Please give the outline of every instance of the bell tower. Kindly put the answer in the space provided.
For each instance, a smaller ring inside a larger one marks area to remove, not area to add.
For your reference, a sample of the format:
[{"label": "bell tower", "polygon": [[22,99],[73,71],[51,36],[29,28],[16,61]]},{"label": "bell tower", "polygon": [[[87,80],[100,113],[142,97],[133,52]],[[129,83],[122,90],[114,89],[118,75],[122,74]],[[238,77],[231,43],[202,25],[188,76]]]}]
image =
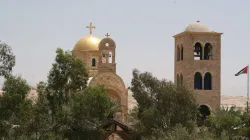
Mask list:
[{"label": "bell tower", "polygon": [[107,38],[102,39],[100,43],[99,44],[99,54],[100,52],[99,60],[98,71],[101,72],[112,72],[116,73],[116,69],[115,54],[116,45],[114,41],[110,38],[108,37],[110,36],[107,32],[106,37]]},{"label": "bell tower", "polygon": [[197,21],[197,22],[190,24],[186,27],[185,31],[174,36],[175,42],[175,53],[174,72],[175,74],[174,81],[177,86],[185,86],[191,90],[195,93],[197,102],[200,106],[205,108],[214,110],[220,107],[221,93],[221,37],[222,33],[215,32],[210,30],[207,26]]}]

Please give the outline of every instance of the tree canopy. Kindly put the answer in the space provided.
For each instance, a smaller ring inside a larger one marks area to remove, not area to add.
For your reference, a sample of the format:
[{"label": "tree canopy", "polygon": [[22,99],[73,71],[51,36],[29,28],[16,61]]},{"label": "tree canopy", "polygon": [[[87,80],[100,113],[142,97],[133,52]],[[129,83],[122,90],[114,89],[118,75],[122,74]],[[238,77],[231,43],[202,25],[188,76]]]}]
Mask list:
[{"label": "tree canopy", "polygon": [[56,57],[48,76],[48,80],[45,82],[40,82],[37,86],[38,97],[35,103],[26,98],[28,93],[30,92],[30,87],[25,80],[18,76],[14,76],[10,74],[6,75],[6,78],[3,89],[4,91],[3,96],[0,96],[0,132],[1,138],[10,139],[47,139],[51,140],[58,139],[99,139],[103,133],[101,126],[105,121],[109,115],[119,109],[116,104],[109,98],[107,89],[102,86],[91,87],[87,87],[88,73],[83,62],[69,52],[63,50],[59,48],[56,52]]},{"label": "tree canopy", "polygon": [[11,73],[12,71],[12,69],[15,65],[15,56],[12,51],[11,47],[7,44],[0,41],[0,76],[5,76]]},{"label": "tree canopy", "polygon": [[3,87],[4,92],[2,96],[0,96],[0,119],[1,129],[0,134],[1,136],[10,137],[10,133],[13,131],[18,130],[20,130],[14,134],[17,136],[24,131],[20,131],[29,123],[29,117],[33,116],[32,115],[31,113],[32,107],[32,102],[29,100],[24,99],[29,92],[30,88],[26,81],[19,76],[16,76],[8,75],[5,80]]},{"label": "tree canopy", "polygon": [[201,115],[195,102],[194,94],[183,86],[176,86],[172,82],[162,79],[161,81],[148,72],[144,72],[142,73],[135,68],[133,71],[133,78],[131,84],[131,88],[133,96],[139,105],[129,113],[132,117],[131,122],[134,123],[133,129],[142,136],[142,140],[184,140],[182,139],[191,140],[223,140],[240,139],[244,140],[250,138],[249,120],[250,120],[249,113],[242,113],[234,107],[228,108],[219,108],[211,113],[206,119],[205,122],[200,124],[200,120],[199,116]]},{"label": "tree canopy", "polygon": [[138,115],[140,130],[143,130],[142,135],[151,134],[159,130],[167,131],[168,130],[177,124],[181,124],[184,126],[190,125],[190,121],[194,121],[196,118],[196,109],[197,107],[195,101],[194,95],[188,90],[184,87],[177,87],[171,82],[164,80],[159,80],[150,73],[148,72],[140,73],[136,68],[133,72],[133,78],[131,84],[131,89],[133,93],[133,97],[134,97],[138,104]]}]

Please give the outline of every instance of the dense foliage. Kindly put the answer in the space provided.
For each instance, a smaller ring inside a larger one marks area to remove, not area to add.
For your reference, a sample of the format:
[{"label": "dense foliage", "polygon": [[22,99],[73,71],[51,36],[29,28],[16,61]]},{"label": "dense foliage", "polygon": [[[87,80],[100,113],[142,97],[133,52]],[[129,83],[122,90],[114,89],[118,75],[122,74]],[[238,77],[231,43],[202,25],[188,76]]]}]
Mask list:
[{"label": "dense foliage", "polygon": [[32,115],[31,111],[32,109],[32,105],[30,100],[26,100],[25,97],[28,93],[30,90],[29,86],[28,86],[27,82],[20,77],[8,75],[5,80],[3,88],[4,90],[3,94],[0,98],[0,123],[1,125],[0,136],[4,137],[8,137],[9,135],[13,135],[13,137],[16,137],[22,133],[23,133],[23,127],[24,127],[28,124],[30,120],[29,119]]},{"label": "dense foliage", "polygon": [[136,114],[139,121],[138,125],[136,126],[142,135],[145,135],[146,137],[150,137],[150,135],[158,135],[160,131],[165,132],[169,130],[177,124],[181,123],[184,126],[188,126],[192,125],[192,121],[195,121],[196,117],[196,108],[195,99],[192,93],[184,87],[177,87],[171,82],[164,80],[159,80],[150,73],[146,72],[141,74],[136,68],[133,72],[133,77],[131,85],[131,89],[133,93],[133,97],[134,97],[138,104],[138,113]]},{"label": "dense foliage", "polygon": [[195,101],[194,94],[188,90],[183,86],[176,86],[172,83],[165,80],[159,80],[150,73],[146,72],[142,73],[135,69],[133,72],[133,78],[131,84],[131,89],[134,97],[138,104],[138,106],[129,113],[132,117],[131,121],[134,124],[133,129],[142,136],[142,139],[149,140],[197,140],[218,140],[245,139],[249,138],[250,128],[250,118],[248,113],[243,114],[234,107],[225,109],[226,108],[221,108],[212,113],[205,121],[202,126],[197,126],[197,121],[201,115],[197,108]]},{"label": "dense foliage", "polygon": [[80,139],[98,139],[103,135],[103,131],[101,125],[106,121],[108,116],[119,109],[116,103],[112,101],[108,96],[108,91],[102,86],[90,87],[86,87],[88,76],[87,71],[83,63],[69,52],[66,52],[61,49],[57,49],[56,53],[57,53],[55,61],[49,73],[47,82],[40,82],[37,86],[38,97],[35,103],[28,99],[27,95],[30,91],[30,87],[25,80],[18,76],[14,76],[9,73],[6,77],[3,88],[4,91],[2,96],[0,96],[0,139],[38,139],[42,140],[46,139],[50,140],[63,139],[73,139],[71,140]]},{"label": "dense foliage", "polygon": [[206,124],[205,124],[208,128],[208,130],[217,136],[219,136],[223,133],[225,133],[230,139],[238,137],[246,137],[250,138],[249,136],[250,132],[249,117],[250,114],[248,113],[243,113],[237,110],[236,109],[235,107],[227,108],[223,108],[223,107],[219,109],[206,120]]}]

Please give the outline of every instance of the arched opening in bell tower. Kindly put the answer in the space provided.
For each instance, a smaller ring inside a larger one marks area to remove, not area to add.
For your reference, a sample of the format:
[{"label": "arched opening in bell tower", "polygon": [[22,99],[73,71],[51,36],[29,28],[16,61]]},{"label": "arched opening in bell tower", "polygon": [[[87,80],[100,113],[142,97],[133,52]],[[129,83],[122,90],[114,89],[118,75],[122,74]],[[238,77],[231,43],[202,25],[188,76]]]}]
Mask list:
[{"label": "arched opening in bell tower", "polygon": [[180,60],[183,60],[183,46],[181,44],[181,51],[180,58],[181,56]]},{"label": "arched opening in bell tower", "polygon": [[206,43],[204,49],[204,60],[212,60],[212,45],[210,43]]},{"label": "arched opening in bell tower", "polygon": [[180,84],[180,77],[178,73],[177,75],[177,86],[181,85]]},{"label": "arched opening in bell tower", "polygon": [[207,72],[204,77],[204,89],[207,90],[212,90],[212,77],[211,73]]},{"label": "arched opening in bell tower", "polygon": [[181,72],[180,77],[180,84],[182,87],[183,83],[183,76]]},{"label": "arched opening in bell tower", "polygon": [[180,61],[180,48],[178,44],[177,49],[177,54],[176,56],[177,58],[176,57],[177,61]]},{"label": "arched opening in bell tower", "polygon": [[113,63],[112,56],[113,58],[112,53],[113,52],[109,52],[108,56],[109,54],[108,63]]},{"label": "arched opening in bell tower", "polygon": [[106,55],[104,51],[102,54],[102,61],[101,59],[102,63],[107,63],[106,60],[107,62],[106,57]]},{"label": "arched opening in bell tower", "polygon": [[194,49],[194,60],[202,60],[203,56],[202,58],[202,46],[198,41],[196,44],[195,42]]},{"label": "arched opening in bell tower", "polygon": [[194,76],[194,89],[196,89],[201,90],[202,88],[202,76],[200,72],[196,72]]}]

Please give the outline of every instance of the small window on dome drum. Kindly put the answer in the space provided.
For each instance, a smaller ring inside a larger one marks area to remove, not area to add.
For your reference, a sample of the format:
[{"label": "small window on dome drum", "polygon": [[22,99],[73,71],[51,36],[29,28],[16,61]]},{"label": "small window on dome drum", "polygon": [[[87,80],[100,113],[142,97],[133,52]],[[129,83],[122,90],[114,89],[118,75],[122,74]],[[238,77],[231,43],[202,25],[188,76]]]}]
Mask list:
[{"label": "small window on dome drum", "polygon": [[92,58],[92,67],[95,67],[96,65],[96,59],[94,58]]}]

